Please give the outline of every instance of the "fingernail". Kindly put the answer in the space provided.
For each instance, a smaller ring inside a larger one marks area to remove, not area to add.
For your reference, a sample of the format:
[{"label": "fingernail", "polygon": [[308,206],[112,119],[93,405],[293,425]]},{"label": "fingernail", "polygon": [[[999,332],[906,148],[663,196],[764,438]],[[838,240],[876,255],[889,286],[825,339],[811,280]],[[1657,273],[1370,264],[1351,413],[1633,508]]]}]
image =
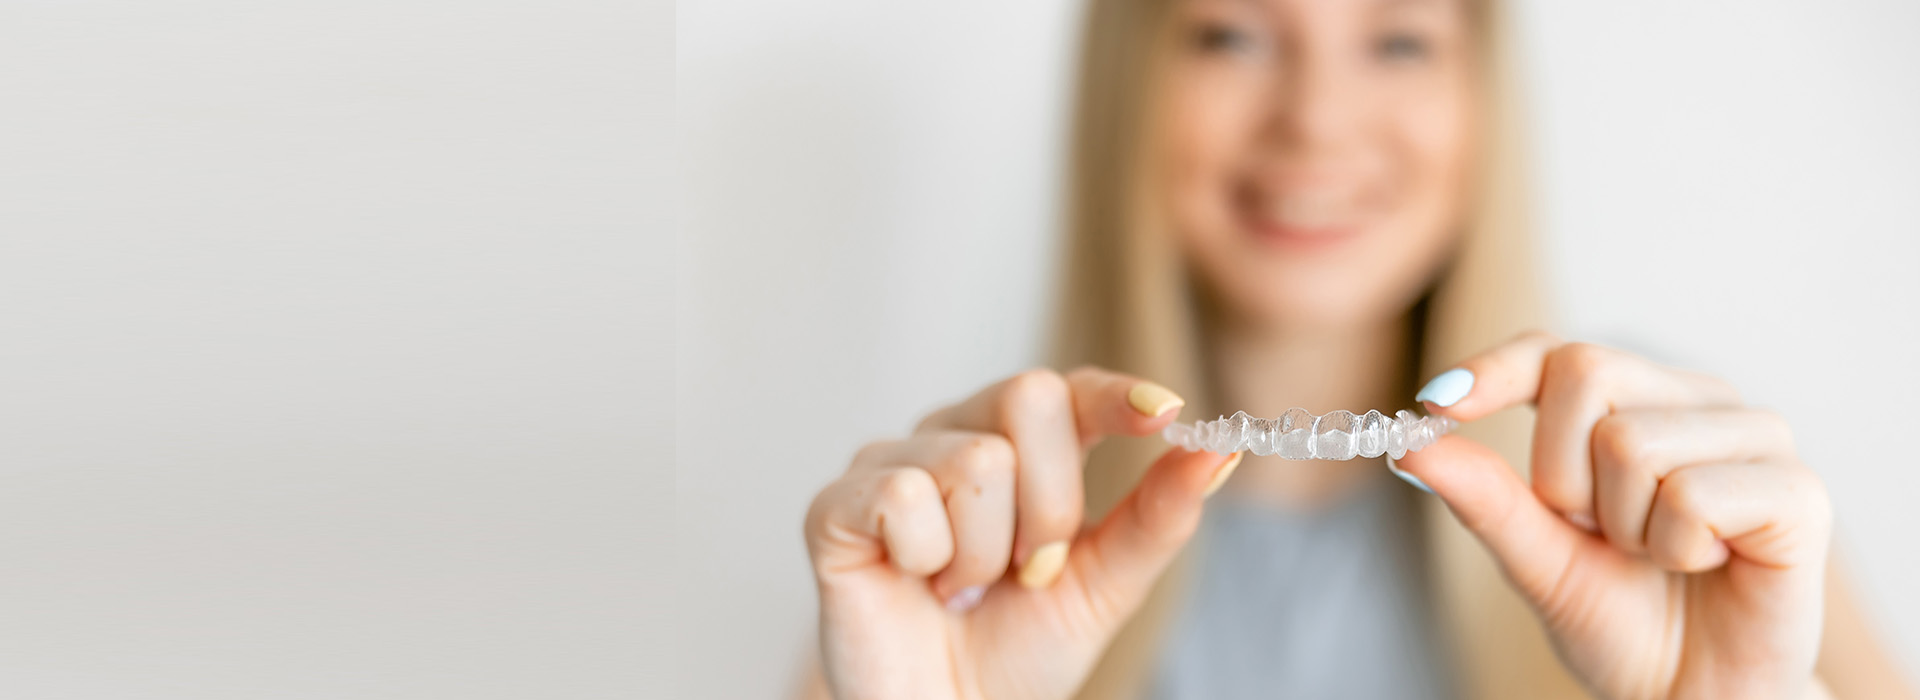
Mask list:
[{"label": "fingernail", "polygon": [[1036,549],[1021,568],[1018,577],[1020,584],[1027,588],[1043,588],[1052,584],[1063,570],[1068,551],[1068,543],[1063,541],[1048,544]]},{"label": "fingernail", "polygon": [[956,593],[945,602],[945,606],[948,611],[955,613],[965,613],[978,606],[983,599],[986,588],[983,584],[962,589]]},{"label": "fingernail", "polygon": [[1245,452],[1236,452],[1223,464],[1219,467],[1206,488],[1203,497],[1210,497],[1223,486],[1243,459]]},{"label": "fingernail", "polygon": [[1157,417],[1172,409],[1184,406],[1185,400],[1165,387],[1152,382],[1142,381],[1131,388],[1128,393],[1128,402],[1138,413],[1150,417]]},{"label": "fingernail", "polygon": [[1475,376],[1466,369],[1456,368],[1444,372],[1430,380],[1416,395],[1416,401],[1429,402],[1442,407],[1450,406],[1466,396],[1474,386]]},{"label": "fingernail", "polygon": [[1586,513],[1572,513],[1565,516],[1566,520],[1573,524],[1577,527],[1590,533],[1598,531],[1597,523],[1591,515]]},{"label": "fingernail", "polygon": [[1409,484],[1429,494],[1434,494],[1433,490],[1420,479],[1416,476],[1402,470],[1397,467],[1397,463],[1392,457],[1388,457],[1386,463],[1390,472]]}]

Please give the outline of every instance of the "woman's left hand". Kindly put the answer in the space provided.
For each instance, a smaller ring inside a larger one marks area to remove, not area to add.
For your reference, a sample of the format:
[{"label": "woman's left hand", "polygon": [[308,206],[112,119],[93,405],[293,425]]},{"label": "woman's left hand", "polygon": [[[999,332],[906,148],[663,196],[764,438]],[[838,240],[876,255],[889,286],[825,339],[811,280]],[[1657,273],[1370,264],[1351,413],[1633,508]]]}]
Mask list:
[{"label": "woman's left hand", "polygon": [[1426,483],[1499,560],[1511,582],[1539,613],[1564,663],[1593,691],[1604,698],[1798,698],[1824,694],[1812,673],[1820,642],[1824,577],[1832,525],[1829,500],[1820,479],[1796,457],[1790,430],[1779,416],[1743,405],[1737,393],[1717,379],[1660,366],[1626,353],[1586,344],[1565,344],[1546,334],[1529,334],[1461,364],[1466,373],[1432,385],[1420,396],[1433,412],[1469,422],[1518,403],[1537,407],[1530,486],[1490,449],[1454,435],[1400,461],[1399,468]]}]

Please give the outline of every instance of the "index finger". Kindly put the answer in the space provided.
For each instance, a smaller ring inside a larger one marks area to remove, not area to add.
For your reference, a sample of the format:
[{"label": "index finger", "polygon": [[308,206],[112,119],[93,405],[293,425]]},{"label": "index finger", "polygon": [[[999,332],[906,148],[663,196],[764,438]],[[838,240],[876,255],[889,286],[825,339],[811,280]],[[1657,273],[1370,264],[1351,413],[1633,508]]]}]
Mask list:
[{"label": "index finger", "polygon": [[1591,434],[1599,421],[1617,410],[1662,407],[1702,407],[1737,404],[1739,396],[1721,381],[1699,374],[1664,367],[1627,353],[1582,343],[1565,343],[1547,333],[1531,332],[1469,359],[1430,382],[1417,397],[1432,412],[1464,421],[1474,420],[1514,405],[1531,404],[1537,408],[1532,444],[1531,483],[1541,500],[1584,528],[1595,529],[1595,500]]},{"label": "index finger", "polygon": [[[1084,450],[1109,435],[1143,436],[1157,432],[1171,422],[1185,402],[1179,395],[1156,383],[1125,374],[1089,366],[1075,369],[1061,375],[1068,391],[1075,435]],[[959,403],[929,415],[915,430],[946,429],[1004,432],[1015,407],[1007,399],[1007,394],[1020,391],[1023,383],[1031,383],[1033,371],[998,383]]]},{"label": "index finger", "polygon": [[1036,587],[1049,586],[1061,571],[1070,543],[1082,525],[1084,502],[1082,471],[1085,449],[1110,434],[1146,435],[1169,424],[1184,401],[1161,385],[1101,369],[1082,367],[1063,376],[1047,370],[1028,371],[997,384],[956,405],[929,415],[919,429],[954,429],[998,433],[1011,440],[1015,454],[1015,537],[1013,551],[1022,583]]},{"label": "index finger", "polygon": [[1557,355],[1568,378],[1594,380],[1605,369],[1609,386],[1603,394],[1612,408],[1670,405],[1707,406],[1738,404],[1738,395],[1722,382],[1694,373],[1663,367],[1627,354],[1578,343],[1568,343],[1544,331],[1530,331],[1462,362],[1431,380],[1416,397],[1432,413],[1468,422],[1516,405],[1540,405],[1549,386],[1549,369]]}]

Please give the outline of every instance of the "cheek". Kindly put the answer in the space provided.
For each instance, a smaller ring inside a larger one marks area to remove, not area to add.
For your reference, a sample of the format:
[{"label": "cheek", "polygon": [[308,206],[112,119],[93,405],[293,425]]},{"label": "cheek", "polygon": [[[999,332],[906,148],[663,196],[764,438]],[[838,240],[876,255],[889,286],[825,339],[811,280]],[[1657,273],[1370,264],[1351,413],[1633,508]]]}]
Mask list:
[{"label": "cheek", "polygon": [[1416,109],[1401,110],[1396,120],[1386,131],[1395,171],[1392,204],[1381,229],[1368,246],[1371,265],[1355,277],[1369,279],[1374,285],[1371,289],[1355,290],[1357,297],[1365,299],[1363,313],[1398,313],[1426,288],[1461,234],[1470,196],[1474,145],[1471,130],[1472,116],[1458,100],[1433,100]]},{"label": "cheek", "polygon": [[1189,77],[1168,95],[1162,133],[1164,176],[1160,189],[1166,197],[1173,227],[1190,247],[1218,245],[1231,235],[1231,215],[1228,205],[1229,186],[1240,159],[1257,145],[1260,109],[1256,101],[1257,91],[1232,80],[1201,75]]},{"label": "cheek", "polygon": [[1418,118],[1408,118],[1400,130],[1407,154],[1408,168],[1425,198],[1435,198],[1450,203],[1461,203],[1470,189],[1472,157],[1476,150],[1475,116],[1465,100],[1442,100],[1431,109],[1418,113]]},{"label": "cheek", "polygon": [[1474,117],[1464,99],[1440,99],[1425,109],[1409,113],[1398,129],[1404,188],[1400,226],[1396,236],[1408,244],[1405,249],[1410,254],[1401,264],[1411,272],[1430,272],[1461,231],[1472,194],[1473,158],[1477,151]]}]

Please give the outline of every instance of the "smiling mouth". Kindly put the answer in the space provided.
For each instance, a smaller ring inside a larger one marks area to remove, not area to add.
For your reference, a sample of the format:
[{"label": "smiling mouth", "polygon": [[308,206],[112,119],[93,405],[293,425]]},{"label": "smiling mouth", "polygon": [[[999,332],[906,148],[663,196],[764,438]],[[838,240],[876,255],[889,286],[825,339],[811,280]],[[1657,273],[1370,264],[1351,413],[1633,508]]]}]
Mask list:
[{"label": "smiling mouth", "polygon": [[1263,243],[1289,248],[1325,248],[1356,237],[1362,228],[1363,220],[1351,197],[1313,192],[1246,192],[1236,201],[1239,218],[1250,234]]}]

